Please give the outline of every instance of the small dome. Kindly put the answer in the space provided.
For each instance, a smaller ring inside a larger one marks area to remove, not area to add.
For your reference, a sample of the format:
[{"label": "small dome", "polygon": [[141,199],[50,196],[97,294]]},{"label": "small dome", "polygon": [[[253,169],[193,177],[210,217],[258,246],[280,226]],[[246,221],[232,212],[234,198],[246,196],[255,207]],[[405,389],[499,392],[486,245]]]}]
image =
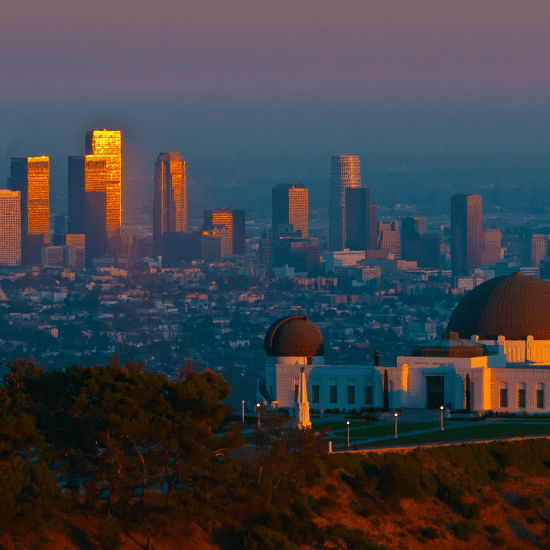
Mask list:
[{"label": "small dome", "polygon": [[494,278],[474,288],[464,296],[455,309],[448,323],[447,331],[457,332],[462,339],[470,339],[472,335],[478,335],[480,340],[496,340],[500,335],[510,340],[523,340],[530,335],[536,340],[550,340],[550,283],[535,277],[520,274],[516,272],[511,275]]},{"label": "small dome", "polygon": [[305,316],[287,316],[276,321],[269,327],[264,340],[264,349],[268,356],[281,357],[303,357],[324,356],[324,346],[322,334],[318,327]]}]

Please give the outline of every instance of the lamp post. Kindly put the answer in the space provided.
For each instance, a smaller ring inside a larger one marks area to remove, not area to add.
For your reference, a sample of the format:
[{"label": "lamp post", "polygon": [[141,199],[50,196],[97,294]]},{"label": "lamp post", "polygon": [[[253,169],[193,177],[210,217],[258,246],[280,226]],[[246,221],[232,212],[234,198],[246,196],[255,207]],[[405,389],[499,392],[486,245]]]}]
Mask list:
[{"label": "lamp post", "polygon": [[244,430],[245,424],[245,400],[242,400],[242,424]]},{"label": "lamp post", "polygon": [[440,415],[441,431],[443,431],[444,430],[443,417],[444,406],[440,406]]},{"label": "lamp post", "polygon": [[349,449],[350,445],[350,421],[347,421],[347,446]]},{"label": "lamp post", "polygon": [[258,426],[259,430],[261,428],[260,417],[260,405],[261,404],[257,403],[257,408],[258,422]]},{"label": "lamp post", "polygon": [[395,419],[395,436],[396,440],[398,438],[397,421],[398,413],[396,412],[394,413]]}]

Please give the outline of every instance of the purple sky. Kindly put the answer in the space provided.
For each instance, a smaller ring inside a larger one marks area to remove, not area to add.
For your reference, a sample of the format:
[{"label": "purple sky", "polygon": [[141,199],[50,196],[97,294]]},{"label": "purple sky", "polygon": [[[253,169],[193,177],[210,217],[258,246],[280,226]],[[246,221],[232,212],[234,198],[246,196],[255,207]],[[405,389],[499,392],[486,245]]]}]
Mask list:
[{"label": "purple sky", "polygon": [[[369,1],[281,0],[274,2],[235,0],[188,1],[100,0],[91,3],[71,0],[2,0],[0,11],[0,184],[9,173],[10,155],[56,154],[61,167],[67,155],[83,153],[83,135],[88,128],[116,125],[124,131],[130,162],[128,176],[145,195],[155,157],[162,150],[181,150],[191,168],[196,158],[196,177],[210,181],[221,177],[208,172],[204,159],[245,158],[248,167],[260,159],[312,155],[319,159],[340,153],[437,154],[514,151],[548,154],[550,16],[547,1],[483,0],[456,2],[426,1]],[[62,167],[52,188],[62,194],[64,173]],[[240,171],[232,171],[221,184],[231,186]],[[280,178],[292,177],[283,170]],[[299,170],[293,179],[303,179]]]}]

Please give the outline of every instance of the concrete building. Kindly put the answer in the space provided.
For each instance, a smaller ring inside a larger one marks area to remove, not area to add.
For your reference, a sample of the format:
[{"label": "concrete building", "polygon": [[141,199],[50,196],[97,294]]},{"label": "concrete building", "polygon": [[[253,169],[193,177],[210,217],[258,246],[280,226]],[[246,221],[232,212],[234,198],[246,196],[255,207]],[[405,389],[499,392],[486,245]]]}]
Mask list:
[{"label": "concrete building", "polygon": [[483,247],[482,251],[481,264],[493,266],[501,260],[501,246],[502,234],[500,230],[496,229],[483,230]]},{"label": "concrete building", "polygon": [[531,241],[531,267],[540,267],[540,261],[546,258],[547,252],[547,241],[545,235],[541,234],[533,234]]},{"label": "concrete building", "polygon": [[370,189],[367,187],[352,187],[345,190],[346,215],[346,240],[345,244],[346,248],[353,250],[366,250],[371,248],[370,235]]},{"label": "concrete building", "polygon": [[378,241],[379,245],[378,248],[385,251],[389,254],[392,254],[394,259],[401,259],[401,243],[400,238],[399,225],[397,221],[380,221],[378,224]]}]

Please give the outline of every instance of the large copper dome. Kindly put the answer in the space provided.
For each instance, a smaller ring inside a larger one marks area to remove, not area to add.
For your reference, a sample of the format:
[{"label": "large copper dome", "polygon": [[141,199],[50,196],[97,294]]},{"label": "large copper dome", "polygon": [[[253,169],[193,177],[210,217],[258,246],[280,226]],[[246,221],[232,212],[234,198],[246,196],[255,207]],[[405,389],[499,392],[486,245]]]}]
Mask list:
[{"label": "large copper dome", "polygon": [[516,272],[511,275],[494,278],[476,287],[465,295],[455,309],[448,323],[447,331],[457,332],[461,338],[467,339],[477,334],[481,340],[495,340],[499,335],[511,340],[523,340],[529,335],[538,340],[550,340],[550,283],[535,277],[520,274]]},{"label": "large copper dome", "polygon": [[322,334],[318,327],[305,316],[287,316],[276,321],[269,327],[264,340],[264,349],[268,356],[283,357],[307,357],[320,356],[324,355],[324,346]]}]

